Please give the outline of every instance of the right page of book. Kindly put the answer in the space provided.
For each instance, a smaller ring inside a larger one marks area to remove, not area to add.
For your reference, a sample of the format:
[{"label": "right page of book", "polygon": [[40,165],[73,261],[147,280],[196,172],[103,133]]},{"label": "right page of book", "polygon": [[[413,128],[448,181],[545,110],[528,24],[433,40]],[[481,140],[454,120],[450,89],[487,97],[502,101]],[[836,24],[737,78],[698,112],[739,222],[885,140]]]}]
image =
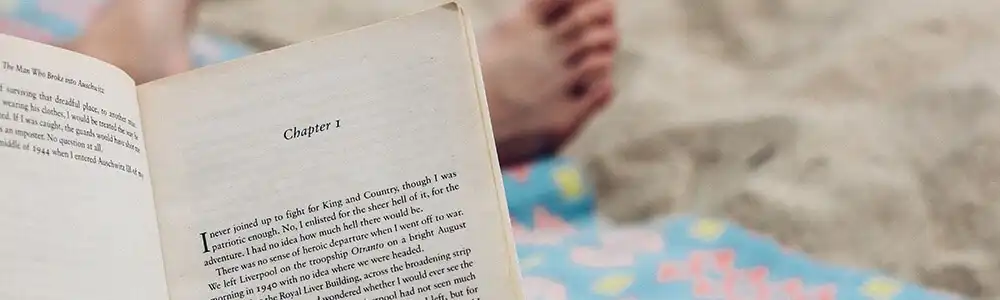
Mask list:
[{"label": "right page of book", "polygon": [[141,86],[139,94],[171,299],[235,300],[348,299],[521,299],[516,263],[474,43],[465,17],[457,5],[451,4],[436,9]]}]

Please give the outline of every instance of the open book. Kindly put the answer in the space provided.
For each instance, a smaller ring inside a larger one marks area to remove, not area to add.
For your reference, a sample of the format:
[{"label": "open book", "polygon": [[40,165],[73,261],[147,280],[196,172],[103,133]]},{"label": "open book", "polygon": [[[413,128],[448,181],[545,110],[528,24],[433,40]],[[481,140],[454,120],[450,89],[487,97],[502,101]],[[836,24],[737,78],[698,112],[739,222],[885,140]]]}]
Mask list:
[{"label": "open book", "polygon": [[0,36],[0,280],[0,299],[37,300],[100,300],[479,299],[520,299],[519,276],[475,46],[466,16],[456,4],[447,4],[421,13],[168,78],[137,87],[123,71],[92,58],[25,40]]}]

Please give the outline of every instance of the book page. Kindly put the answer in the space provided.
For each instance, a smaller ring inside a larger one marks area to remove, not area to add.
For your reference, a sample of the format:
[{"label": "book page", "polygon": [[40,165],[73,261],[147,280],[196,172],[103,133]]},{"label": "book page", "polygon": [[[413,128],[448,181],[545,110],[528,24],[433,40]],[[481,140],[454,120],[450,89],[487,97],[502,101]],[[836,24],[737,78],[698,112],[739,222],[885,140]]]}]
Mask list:
[{"label": "book page", "polygon": [[433,10],[141,86],[139,94],[148,139],[148,145],[170,293],[176,299],[232,300],[237,299],[281,300],[298,299],[520,299],[519,280],[479,72],[465,18],[453,3]]},{"label": "book page", "polygon": [[40,300],[88,299],[121,300],[145,299],[156,300],[168,299],[153,203],[134,83],[124,72],[98,60],[61,49],[0,34],[0,186],[0,270],[0,299]]}]

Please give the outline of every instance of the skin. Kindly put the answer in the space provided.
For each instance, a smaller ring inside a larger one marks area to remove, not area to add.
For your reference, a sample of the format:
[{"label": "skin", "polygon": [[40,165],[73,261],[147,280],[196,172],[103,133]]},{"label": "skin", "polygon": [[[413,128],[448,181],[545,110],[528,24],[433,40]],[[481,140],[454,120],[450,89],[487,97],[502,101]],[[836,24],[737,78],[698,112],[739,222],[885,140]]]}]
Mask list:
[{"label": "skin", "polygon": [[486,37],[481,52],[484,76],[494,131],[501,163],[509,165],[529,160],[538,156],[554,154],[591,117],[609,102],[613,95],[612,73],[614,53],[617,49],[619,36],[614,24],[614,3],[610,0],[531,0],[517,13],[498,23]]},{"label": "skin", "polygon": [[[481,49],[482,66],[496,141],[501,164],[506,166],[553,154],[591,117],[613,97],[612,72],[614,55],[617,50],[619,35],[614,25],[614,0],[526,0],[520,10],[497,23],[485,36]],[[104,60],[126,71],[139,84],[187,71],[191,68],[188,42],[193,29],[198,0],[115,0],[90,24],[79,38],[63,47]]]}]

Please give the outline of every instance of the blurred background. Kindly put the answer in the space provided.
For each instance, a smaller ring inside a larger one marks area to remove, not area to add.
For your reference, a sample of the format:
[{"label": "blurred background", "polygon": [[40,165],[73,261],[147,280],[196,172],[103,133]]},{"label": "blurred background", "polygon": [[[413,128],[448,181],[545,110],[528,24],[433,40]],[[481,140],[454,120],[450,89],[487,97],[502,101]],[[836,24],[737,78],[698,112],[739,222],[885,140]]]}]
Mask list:
[{"label": "blurred background", "polygon": [[[586,128],[565,154],[582,163],[596,187],[601,212],[621,222],[635,222],[667,214],[692,213],[725,217],[830,263],[879,270],[905,279],[983,299],[1000,298],[1000,140],[1000,100],[996,93],[1000,64],[998,41],[1000,2],[976,0],[619,0],[618,22],[624,37],[617,73],[619,94],[612,105]],[[201,16],[205,30],[232,37],[261,49],[269,49],[364,25],[436,5],[440,0],[297,0],[293,6],[286,0],[207,0]],[[518,5],[518,1],[465,0],[480,31],[486,30],[494,19]]]}]

